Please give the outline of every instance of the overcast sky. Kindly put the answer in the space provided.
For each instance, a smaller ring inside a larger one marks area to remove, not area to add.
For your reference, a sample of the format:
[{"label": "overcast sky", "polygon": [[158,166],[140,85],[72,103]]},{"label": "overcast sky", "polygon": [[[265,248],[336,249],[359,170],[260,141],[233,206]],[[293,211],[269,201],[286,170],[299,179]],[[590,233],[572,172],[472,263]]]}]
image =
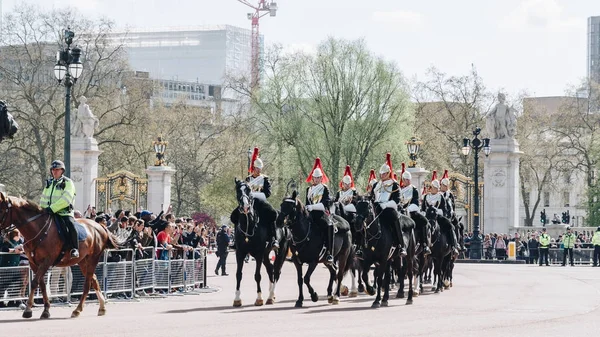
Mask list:
[{"label": "overcast sky", "polygon": [[[354,39],[363,37],[375,53],[396,62],[408,78],[422,78],[429,67],[434,66],[449,74],[456,75],[465,74],[473,63],[491,90],[505,90],[511,94],[526,89],[531,95],[546,96],[562,95],[570,85],[575,85],[586,76],[587,30],[587,17],[600,15],[600,0],[429,0],[425,1],[401,0],[279,0],[277,17],[266,17],[260,20],[260,30],[267,44],[278,42],[290,47],[313,50],[318,43],[329,36]],[[84,16],[112,18],[119,27],[153,28],[175,26],[190,26],[206,24],[229,24],[250,29],[250,21],[246,18],[249,8],[234,0],[27,0],[46,8],[72,6],[78,8]],[[3,0],[3,12],[9,12],[20,0]],[[259,0],[247,0],[255,5]]]}]

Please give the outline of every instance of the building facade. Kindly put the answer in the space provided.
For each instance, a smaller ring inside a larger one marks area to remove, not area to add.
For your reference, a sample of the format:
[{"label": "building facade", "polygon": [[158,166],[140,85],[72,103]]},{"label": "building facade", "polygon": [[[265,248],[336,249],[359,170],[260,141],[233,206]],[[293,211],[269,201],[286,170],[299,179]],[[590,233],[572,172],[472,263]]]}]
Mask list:
[{"label": "building facade", "polygon": [[600,16],[588,17],[587,47],[587,73],[588,79],[600,84]]}]

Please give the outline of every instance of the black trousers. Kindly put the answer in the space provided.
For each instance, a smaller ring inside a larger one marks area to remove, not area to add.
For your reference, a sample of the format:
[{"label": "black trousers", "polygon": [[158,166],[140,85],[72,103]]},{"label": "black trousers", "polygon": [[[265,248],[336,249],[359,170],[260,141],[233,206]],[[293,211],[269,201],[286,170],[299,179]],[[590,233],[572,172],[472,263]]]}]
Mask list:
[{"label": "black trousers", "polygon": [[569,261],[571,266],[575,265],[574,264],[573,259],[573,248],[564,248],[563,253],[563,260],[562,264],[563,266],[566,264],[567,254],[569,254]]},{"label": "black trousers", "polygon": [[541,267],[545,260],[545,263],[548,267],[549,263],[548,259],[549,255],[549,248],[545,247],[547,248],[540,247],[539,250],[539,267],[540,265]]},{"label": "black trousers", "polygon": [[70,249],[78,249],[78,235],[74,225],[75,220],[76,221],[73,217],[69,216],[60,216],[61,220],[63,223],[63,229],[65,229],[65,237],[68,245]]},{"label": "black trousers", "polygon": [[226,272],[226,262],[228,254],[228,252],[226,251],[224,252],[219,252],[219,260],[215,269],[217,271],[218,271],[220,267],[222,271],[222,274]]},{"label": "black trousers", "polygon": [[595,245],[594,248],[593,262],[593,266],[597,266],[600,258],[600,247],[599,245]]}]

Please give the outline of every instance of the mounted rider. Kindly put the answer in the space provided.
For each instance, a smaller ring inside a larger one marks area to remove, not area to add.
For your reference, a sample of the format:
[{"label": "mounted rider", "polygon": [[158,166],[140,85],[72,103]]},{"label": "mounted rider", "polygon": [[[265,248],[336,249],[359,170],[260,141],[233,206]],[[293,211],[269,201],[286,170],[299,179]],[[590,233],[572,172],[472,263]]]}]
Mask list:
[{"label": "mounted rider", "polygon": [[78,236],[75,227],[74,210],[73,206],[75,198],[76,192],[74,184],[72,180],[64,175],[65,169],[65,165],[61,160],[56,160],[51,163],[50,171],[52,178],[47,180],[45,188],[43,190],[40,204],[48,214],[54,214],[58,216],[67,230],[64,236],[71,249],[70,254],[71,258],[79,258],[78,241]]},{"label": "mounted rider", "polygon": [[[357,194],[355,187],[355,183],[352,175],[350,166],[348,164],[345,169],[344,175],[339,185],[341,189],[336,194],[335,198],[335,202],[338,202],[343,208],[352,226],[352,222],[353,223],[356,216],[356,208],[354,202],[355,198]],[[360,231],[354,231],[353,234],[354,243],[356,247],[356,255],[360,256],[362,253],[360,246],[361,240],[358,240],[358,236],[360,235]]]},{"label": "mounted rider", "polygon": [[333,258],[332,251],[334,232],[333,224],[329,217],[330,197],[329,188],[325,185],[329,180],[322,167],[320,158],[316,158],[313,168],[306,180],[306,181],[312,185],[306,189],[306,208],[309,212],[312,222],[320,227],[324,234],[326,250],[326,257],[327,263],[333,263]]},{"label": "mounted rider", "polygon": [[[446,204],[446,217],[452,220],[452,219],[456,217],[455,208],[455,197],[453,193],[449,189],[449,183],[450,183],[449,179],[448,170],[445,170],[441,180],[440,181],[440,191],[444,197]],[[460,247],[457,242],[456,247],[459,251],[467,249],[464,247]],[[458,228],[453,228],[455,234]]]},{"label": "mounted rider", "polygon": [[250,173],[245,180],[248,184],[251,190],[250,194],[253,199],[257,199],[262,201],[264,205],[263,209],[257,210],[259,213],[259,222],[261,213],[264,215],[268,213],[267,219],[273,219],[273,221],[269,220],[268,224],[271,236],[273,250],[279,249],[279,243],[277,239],[277,233],[275,220],[277,216],[277,212],[267,200],[271,194],[271,188],[268,176],[261,173],[264,165],[263,162],[259,157],[259,148],[255,147],[253,151],[249,173]]},{"label": "mounted rider", "polygon": [[404,243],[403,236],[399,219],[398,206],[400,202],[400,187],[398,183],[394,178],[394,174],[392,169],[391,154],[387,152],[386,157],[386,162],[381,167],[379,171],[380,179],[373,187],[371,194],[371,200],[374,200],[376,215],[389,220],[395,243],[398,247],[402,256],[407,256],[406,247]]},{"label": "mounted rider", "polygon": [[[428,207],[433,207],[439,217],[444,216],[448,213],[446,209],[447,203],[444,197],[441,192],[439,192],[440,187],[440,183],[437,179],[437,173],[435,170],[432,172],[432,176],[430,186],[428,193],[424,196],[423,201],[421,207],[422,212],[426,212]],[[451,228],[440,228],[445,231],[450,231],[446,233],[448,235],[450,240],[450,244],[453,249],[453,254],[458,254],[458,250],[456,248],[456,236],[454,231],[451,226]]]},{"label": "mounted rider", "polygon": [[[400,191],[400,204],[406,215],[410,216],[414,221],[416,216],[420,216],[419,213],[419,193],[417,189],[411,182],[412,177],[411,173],[405,170],[405,165],[406,164],[402,163]],[[423,251],[425,255],[431,254],[430,245],[428,241],[428,237],[427,233],[421,233],[417,236],[421,239],[421,244],[424,248],[423,247]],[[423,228],[424,232],[427,228]]]}]

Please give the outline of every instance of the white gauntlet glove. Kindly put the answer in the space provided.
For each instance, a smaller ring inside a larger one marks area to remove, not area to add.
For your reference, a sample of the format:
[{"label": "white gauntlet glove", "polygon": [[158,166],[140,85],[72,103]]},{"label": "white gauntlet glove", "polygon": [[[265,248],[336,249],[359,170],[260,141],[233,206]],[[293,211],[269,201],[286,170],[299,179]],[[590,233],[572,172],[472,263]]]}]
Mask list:
[{"label": "white gauntlet glove", "polygon": [[391,200],[389,201],[380,203],[380,206],[382,209],[389,208],[397,209],[397,205],[395,201]]},{"label": "white gauntlet glove", "polygon": [[251,192],[250,194],[254,199],[258,199],[264,202],[268,201],[266,199],[266,198],[265,194],[262,192]]}]

